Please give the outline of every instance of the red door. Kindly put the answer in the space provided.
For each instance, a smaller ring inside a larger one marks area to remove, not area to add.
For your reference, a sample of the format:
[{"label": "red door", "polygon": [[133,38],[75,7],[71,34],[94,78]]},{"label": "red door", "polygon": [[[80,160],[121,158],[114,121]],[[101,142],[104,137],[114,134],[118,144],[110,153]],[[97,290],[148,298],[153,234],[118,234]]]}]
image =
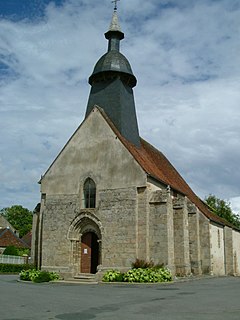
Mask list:
[{"label": "red door", "polygon": [[97,267],[99,263],[99,249],[98,238],[95,233],[89,232],[84,234],[83,234],[81,242],[81,273],[96,273],[97,271]]}]

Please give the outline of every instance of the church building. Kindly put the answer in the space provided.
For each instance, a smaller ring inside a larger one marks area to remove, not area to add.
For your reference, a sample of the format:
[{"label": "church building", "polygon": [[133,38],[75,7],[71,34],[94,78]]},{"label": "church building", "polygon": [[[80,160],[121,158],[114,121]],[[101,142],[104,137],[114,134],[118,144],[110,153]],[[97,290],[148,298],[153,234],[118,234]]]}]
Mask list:
[{"label": "church building", "polygon": [[91,89],[84,119],[43,176],[40,181],[41,189],[41,203],[39,211],[34,214],[32,245],[32,255],[37,266],[44,270],[60,272],[65,279],[72,278],[81,274],[94,274],[98,280],[106,270],[115,269],[126,271],[137,258],[167,266],[174,275],[186,276],[191,274],[240,275],[240,231],[213,213],[210,209],[193,191],[164,155],[158,150],[139,136],[133,90],[137,83],[129,62],[120,51],[120,42],[124,37],[119,24],[116,8],[115,8],[109,29],[105,34],[108,44],[108,50],[97,62],[89,79]]}]

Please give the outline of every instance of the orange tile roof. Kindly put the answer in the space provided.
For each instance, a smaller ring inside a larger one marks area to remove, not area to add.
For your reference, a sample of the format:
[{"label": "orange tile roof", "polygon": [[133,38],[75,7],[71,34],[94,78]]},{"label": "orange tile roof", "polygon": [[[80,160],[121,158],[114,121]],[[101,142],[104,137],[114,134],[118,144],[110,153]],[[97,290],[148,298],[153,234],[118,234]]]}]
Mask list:
[{"label": "orange tile roof", "polygon": [[8,228],[2,228],[4,229],[0,229],[0,247],[15,246],[15,247],[24,248],[30,248],[28,244],[27,244],[22,240],[14,233]]},{"label": "orange tile roof", "polygon": [[172,189],[177,191],[188,197],[191,202],[196,205],[199,210],[208,218],[212,221],[222,225],[226,225],[230,227],[238,230],[238,228],[234,226],[225,220],[213,213],[203,201],[197,196],[186,182],[174,167],[164,155],[158,150],[142,138],[140,139],[141,143],[140,149],[131,143],[122,136],[101,107],[96,106],[108,123],[114,132],[129,151],[135,159],[148,175],[165,184],[170,186]]},{"label": "orange tile roof", "polygon": [[232,225],[209,210],[207,205],[197,196],[186,182],[178,172],[164,155],[147,142],[141,138],[141,148],[138,148],[131,144],[127,141],[124,143],[136,160],[146,172],[152,177],[169,186],[173,189],[187,196],[190,201],[195,204],[202,213],[211,220],[215,222],[223,225],[227,225],[233,227]]}]

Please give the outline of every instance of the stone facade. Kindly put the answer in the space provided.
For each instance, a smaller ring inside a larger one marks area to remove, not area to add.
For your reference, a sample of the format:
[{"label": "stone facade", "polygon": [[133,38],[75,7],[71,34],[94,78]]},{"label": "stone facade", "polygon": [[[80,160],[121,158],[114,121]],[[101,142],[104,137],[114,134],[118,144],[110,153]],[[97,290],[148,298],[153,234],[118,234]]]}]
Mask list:
[{"label": "stone facade", "polygon": [[[162,264],[169,267],[173,273],[182,276],[191,274],[239,274],[239,252],[240,234],[228,227],[212,223],[186,196],[172,191],[170,187],[150,179],[117,137],[97,109],[94,109],[85,122],[78,129],[42,179],[41,183],[42,199],[40,212],[35,214],[34,221],[35,232],[33,238],[32,256],[41,268],[60,272],[64,277],[72,277],[88,269],[83,269],[94,257],[87,257],[90,249],[92,255],[91,244],[86,245],[82,240],[86,232],[96,235],[96,246],[97,271],[100,275],[105,270],[114,268],[126,271],[137,258]],[[83,187],[85,181],[89,176],[96,182],[96,208],[85,208]],[[91,139],[89,143],[90,130],[94,127],[99,129],[91,131]],[[96,151],[99,156],[96,160]],[[117,154],[113,159],[112,154]]]},{"label": "stone facade", "polygon": [[32,256],[36,264],[43,269],[59,271],[64,277],[72,277],[81,273],[96,273],[99,277],[107,269],[127,270],[137,258],[167,266],[175,274],[182,276],[208,274],[240,274],[240,233],[226,226],[223,220],[214,216],[203,202],[198,198],[180,175],[161,152],[139,137],[133,92],[132,88],[136,85],[136,79],[126,58],[119,52],[120,42],[124,37],[119,25],[116,10],[115,10],[110,28],[105,35],[109,42],[108,51],[97,63],[89,80],[91,90],[85,119],[73,135],[41,179],[41,203],[40,212],[35,213],[33,224]]},{"label": "stone facade", "polygon": [[175,257],[176,273],[180,275],[188,275],[191,273],[189,249],[190,245],[189,240],[189,223],[188,218],[187,197],[179,197],[174,199],[173,203],[174,213],[174,247]]}]

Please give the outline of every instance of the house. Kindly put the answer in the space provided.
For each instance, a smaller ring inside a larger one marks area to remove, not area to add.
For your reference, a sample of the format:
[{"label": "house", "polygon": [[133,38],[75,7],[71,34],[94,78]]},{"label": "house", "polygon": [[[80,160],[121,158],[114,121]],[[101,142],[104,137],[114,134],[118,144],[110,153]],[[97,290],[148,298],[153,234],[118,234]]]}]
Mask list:
[{"label": "house", "polygon": [[30,246],[17,236],[17,234],[12,231],[9,227],[5,228],[0,228],[0,254],[2,254],[6,248],[6,247],[10,246],[14,246],[18,248],[30,248]]},{"label": "house", "polygon": [[31,247],[32,235],[32,231],[30,231],[22,237],[21,240],[25,242],[29,247],[30,249]]},{"label": "house", "polygon": [[108,51],[97,62],[89,79],[91,87],[85,118],[41,179],[41,205],[34,215],[32,249],[32,255],[39,267],[46,270],[60,272],[65,278],[72,277],[81,273],[93,273],[99,278],[104,271],[111,269],[127,270],[137,258],[164,264],[175,274],[184,276],[191,274],[240,275],[240,232],[224,220],[212,213],[206,204],[194,193],[186,182],[163,154],[139,136],[133,90],[137,82],[127,58],[120,52],[120,41],[124,38],[115,9],[109,29],[105,34],[108,44]]},{"label": "house", "polygon": [[0,229],[3,228],[8,228],[18,236],[19,236],[19,234],[18,230],[15,229],[9,222],[1,213],[0,216]]}]

